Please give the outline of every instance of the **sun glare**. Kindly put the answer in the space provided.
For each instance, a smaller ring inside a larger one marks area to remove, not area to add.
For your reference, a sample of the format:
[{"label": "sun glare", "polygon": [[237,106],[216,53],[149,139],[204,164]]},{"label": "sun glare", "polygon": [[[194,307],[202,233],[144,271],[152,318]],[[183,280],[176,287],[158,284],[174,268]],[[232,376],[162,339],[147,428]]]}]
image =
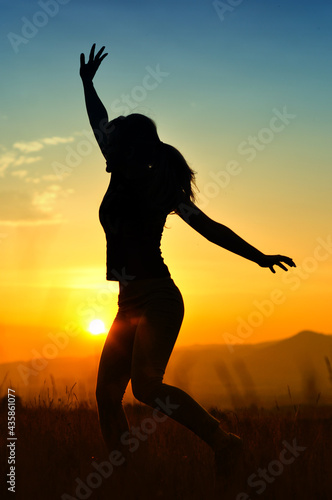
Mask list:
[{"label": "sun glare", "polygon": [[89,332],[94,335],[98,335],[106,332],[105,326],[103,321],[99,319],[94,319],[96,320],[92,320],[89,325]]}]

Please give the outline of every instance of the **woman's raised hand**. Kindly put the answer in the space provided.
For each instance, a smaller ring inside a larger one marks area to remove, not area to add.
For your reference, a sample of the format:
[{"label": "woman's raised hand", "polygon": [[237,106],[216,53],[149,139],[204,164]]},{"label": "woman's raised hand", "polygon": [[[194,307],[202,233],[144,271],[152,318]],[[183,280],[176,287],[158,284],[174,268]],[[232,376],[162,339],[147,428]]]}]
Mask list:
[{"label": "woman's raised hand", "polygon": [[80,58],[80,75],[83,81],[92,81],[102,61],[108,54],[106,53],[101,55],[105,48],[105,45],[100,49],[96,55],[94,55],[95,47],[96,44],[93,44],[90,52],[89,59],[87,63],[85,63],[85,57],[83,53],[81,53]]},{"label": "woman's raised hand", "polygon": [[296,265],[292,259],[288,257],[280,255],[265,255],[259,263],[260,267],[267,267],[272,271],[270,272],[275,273],[273,266],[278,266],[285,271],[289,271],[288,270],[282,263],[286,264],[291,267],[296,267]]}]

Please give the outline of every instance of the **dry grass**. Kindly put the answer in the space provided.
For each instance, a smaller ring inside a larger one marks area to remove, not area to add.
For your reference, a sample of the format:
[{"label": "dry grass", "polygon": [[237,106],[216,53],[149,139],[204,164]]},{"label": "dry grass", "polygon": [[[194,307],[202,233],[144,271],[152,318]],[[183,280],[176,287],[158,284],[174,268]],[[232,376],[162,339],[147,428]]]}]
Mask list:
[{"label": "dry grass", "polygon": [[[100,434],[96,408],[90,404],[77,402],[73,388],[68,388],[67,399],[57,400],[56,407],[52,399],[38,399],[33,404],[17,406],[17,493],[12,496],[19,500],[44,500],[81,498],[123,500],[145,499],[190,500],[228,499],[245,500],[256,498],[280,500],[330,500],[332,496],[332,479],[328,473],[332,458],[332,408],[319,406],[278,408],[271,410],[252,408],[226,412],[222,412],[215,408],[210,411],[222,421],[224,428],[245,437],[245,464],[227,491],[224,481],[216,480],[213,468],[213,455],[209,448],[194,435],[170,419],[157,425],[155,432],[151,433],[133,454],[130,466],[117,466],[108,479],[103,479],[100,486],[92,490],[92,494],[79,497],[74,493],[77,486],[76,478],[80,478],[85,484],[89,474],[96,471],[92,465],[93,461],[100,462],[107,459]],[[259,487],[248,486],[247,480],[250,475],[258,473],[259,468],[267,469],[272,461],[276,461],[284,447],[283,440],[292,444],[295,438],[297,445],[307,447],[292,463],[284,466],[282,473],[273,477],[269,474],[270,482],[265,481],[265,491],[258,495]],[[131,424],[138,427],[145,418],[152,415],[150,408],[143,405],[127,405],[126,410]],[[1,408],[1,448],[6,450],[6,407]],[[1,460],[1,478],[7,474],[5,460]]]}]

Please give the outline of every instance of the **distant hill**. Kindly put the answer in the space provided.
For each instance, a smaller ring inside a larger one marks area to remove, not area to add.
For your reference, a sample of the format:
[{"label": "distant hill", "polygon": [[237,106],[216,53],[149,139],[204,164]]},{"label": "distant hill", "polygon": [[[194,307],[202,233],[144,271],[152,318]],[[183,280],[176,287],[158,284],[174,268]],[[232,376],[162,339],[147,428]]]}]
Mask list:
[{"label": "distant hill", "polygon": [[[166,371],[165,382],[182,387],[206,406],[235,407],[254,405],[268,406],[278,404],[314,403],[319,399],[320,403],[332,403],[332,336],[308,331],[303,331],[293,336],[279,341],[247,345],[235,345],[231,351],[227,345],[198,345],[175,348]],[[60,397],[64,401],[70,401],[72,397],[93,402],[98,364],[98,357],[92,356],[88,358],[58,358],[51,360],[33,360],[29,362],[14,362],[0,365],[1,397],[9,387],[15,387],[24,400],[39,397],[47,403],[53,399],[55,404]],[[126,397],[127,402],[133,400],[129,385]],[[76,382],[73,391],[69,391]]]},{"label": "distant hill", "polygon": [[178,353],[172,358],[169,368],[173,375],[189,389],[199,393],[201,398],[208,401],[212,398],[233,406],[238,406],[254,404],[284,404],[291,402],[290,393],[294,403],[304,402],[311,403],[317,399],[319,392],[321,401],[332,402],[332,379],[329,370],[329,361],[332,365],[332,335],[326,335],[308,331],[303,331],[292,337],[275,342],[248,345],[234,346],[234,350],[230,351],[227,346],[217,345],[182,350],[182,354]]}]

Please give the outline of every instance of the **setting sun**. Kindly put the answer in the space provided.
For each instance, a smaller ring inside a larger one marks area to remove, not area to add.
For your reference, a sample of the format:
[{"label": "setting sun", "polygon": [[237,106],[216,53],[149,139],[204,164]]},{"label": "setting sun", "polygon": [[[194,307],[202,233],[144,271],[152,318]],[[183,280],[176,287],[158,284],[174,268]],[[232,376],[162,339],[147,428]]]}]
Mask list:
[{"label": "setting sun", "polygon": [[89,325],[89,332],[94,335],[98,335],[106,332],[105,326],[103,321],[99,319],[94,319],[96,320],[92,320]]}]

